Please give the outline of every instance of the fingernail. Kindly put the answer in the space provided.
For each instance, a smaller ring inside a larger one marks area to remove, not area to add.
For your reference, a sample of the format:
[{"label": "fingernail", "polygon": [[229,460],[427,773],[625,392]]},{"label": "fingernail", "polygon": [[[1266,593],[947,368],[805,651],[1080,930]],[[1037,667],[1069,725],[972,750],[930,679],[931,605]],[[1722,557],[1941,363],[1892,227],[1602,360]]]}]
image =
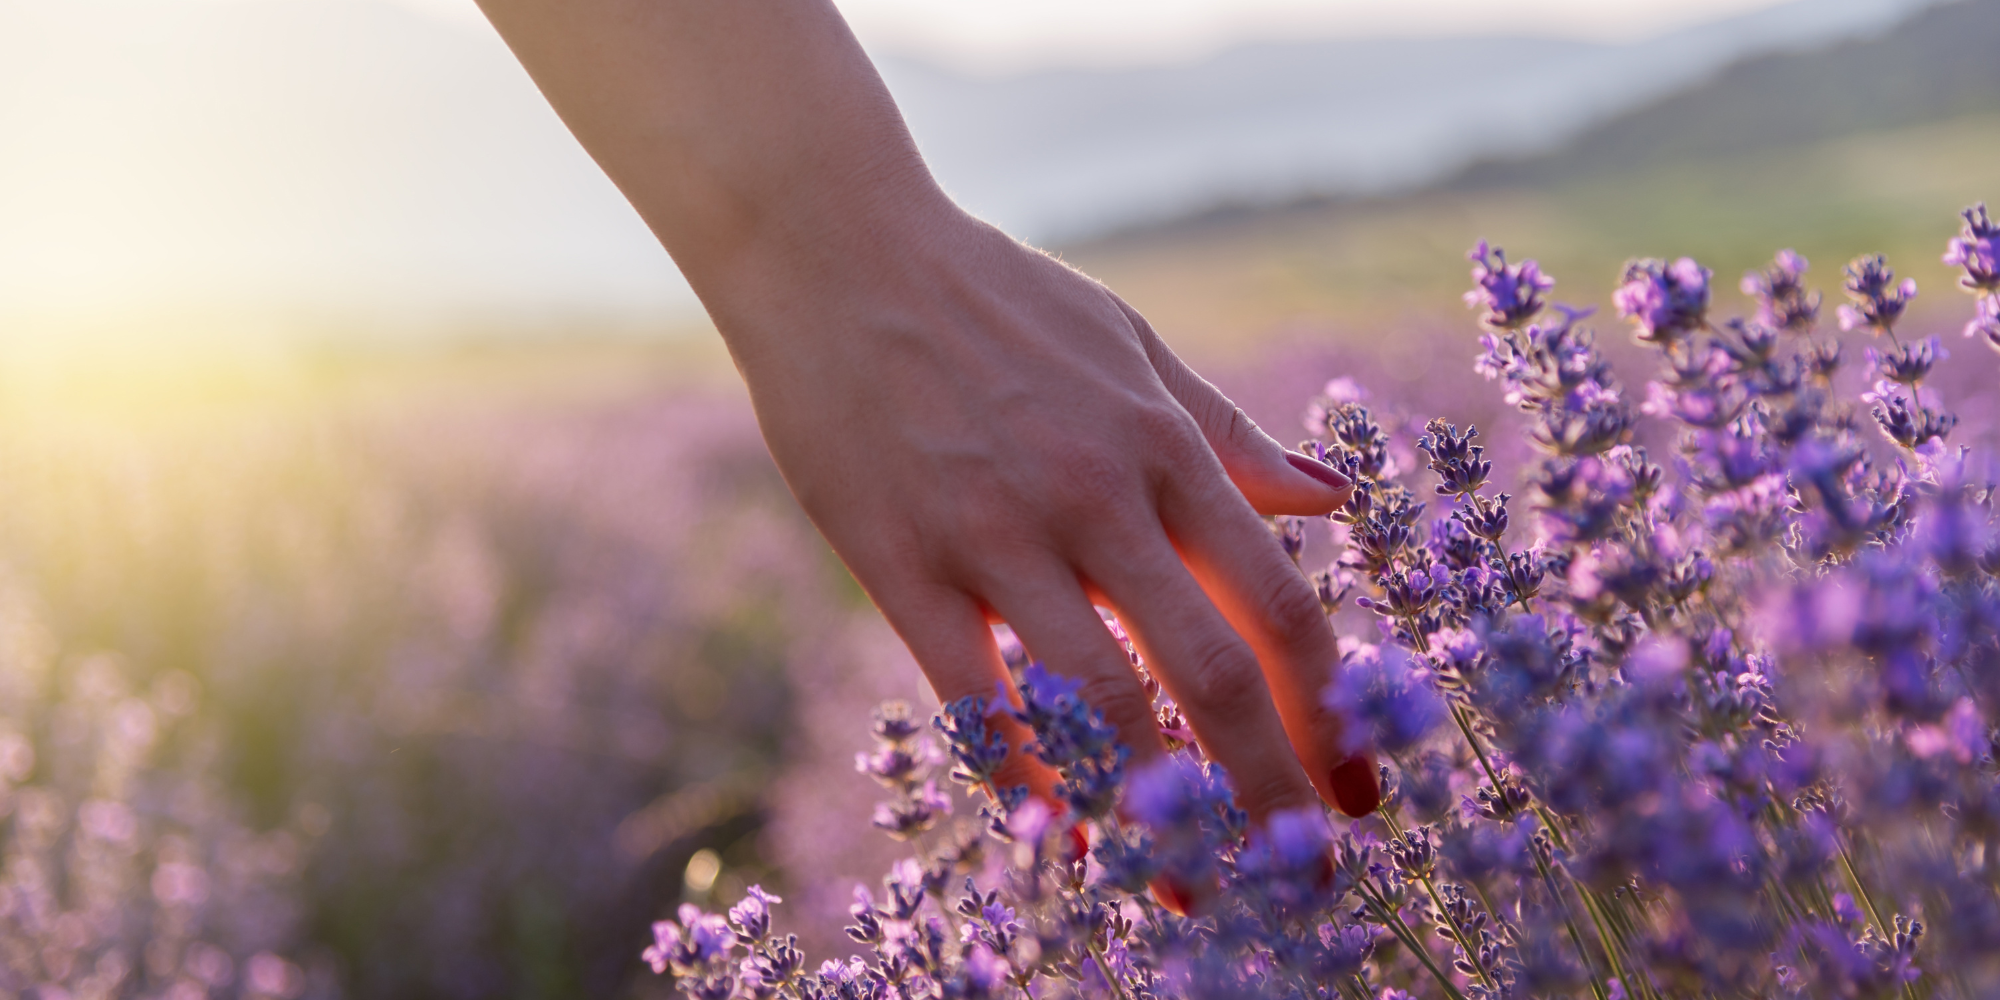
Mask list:
[{"label": "fingernail", "polygon": [[1344,814],[1357,818],[1373,813],[1381,804],[1380,790],[1373,761],[1367,755],[1355,755],[1331,770],[1329,777],[1329,783],[1334,793],[1336,804]]},{"label": "fingernail", "polygon": [[1326,464],[1295,452],[1287,451],[1285,456],[1289,464],[1296,469],[1337,490],[1345,490],[1352,486],[1351,480],[1339,471]]},{"label": "fingernail", "polygon": [[1087,855],[1089,847],[1088,836],[1084,824],[1076,824],[1069,828],[1067,835],[1068,854],[1064,858],[1065,863],[1073,863],[1082,859]]},{"label": "fingernail", "polygon": [[1194,898],[1192,892],[1173,877],[1168,875],[1161,875],[1153,880],[1150,886],[1155,897],[1161,905],[1178,916],[1188,916],[1193,912]]}]

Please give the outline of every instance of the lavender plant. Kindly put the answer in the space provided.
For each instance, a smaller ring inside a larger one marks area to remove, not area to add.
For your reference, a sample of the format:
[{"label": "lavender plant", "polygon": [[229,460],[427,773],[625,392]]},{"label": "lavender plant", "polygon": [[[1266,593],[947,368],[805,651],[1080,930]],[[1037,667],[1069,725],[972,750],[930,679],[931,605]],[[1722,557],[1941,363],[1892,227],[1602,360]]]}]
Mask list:
[{"label": "lavender plant", "polygon": [[[0,437],[0,741],[28,739],[35,768],[21,779],[0,765],[0,898],[18,873],[39,872],[65,908],[81,807],[100,798],[130,808],[138,826],[117,896],[96,895],[91,919],[119,923],[81,937],[67,909],[38,909],[26,930],[1,922],[0,995],[93,996],[79,984],[107,948],[126,956],[116,996],[159,996],[164,981],[146,963],[155,846],[170,848],[209,875],[198,931],[234,964],[201,963],[212,997],[238,996],[251,984],[249,960],[267,950],[305,973],[305,1000],[624,994],[644,973],[627,946],[654,919],[659,884],[679,885],[690,854],[709,848],[727,863],[715,891],[735,896],[769,864],[797,865],[777,849],[760,798],[799,733],[819,724],[791,702],[836,677],[861,707],[904,690],[869,680],[898,666],[872,651],[894,637],[849,589],[772,467],[746,402],[697,390],[528,400],[506,392],[437,400],[421,380],[404,399],[326,399],[294,411],[250,403],[194,418],[9,412]],[[82,702],[68,693],[80,666],[114,650],[121,686],[140,699],[180,676],[200,694],[185,717],[155,707],[157,729],[140,780],[99,790],[81,718],[108,732],[120,700]],[[271,856],[256,844],[292,837],[290,869],[254,894],[232,888],[237,868]],[[25,958],[17,979],[9,943],[76,940],[74,969],[60,978]],[[18,824],[30,798],[52,825]],[[813,898],[793,881],[784,892],[793,909]],[[21,635],[33,638],[34,655],[10,652]]]},{"label": "lavender plant", "polygon": [[[1821,296],[1806,286],[1807,261],[1788,250],[1742,280],[1755,315],[1715,318],[1709,271],[1690,260],[1630,262],[1612,299],[1658,366],[1636,395],[1619,383],[1580,311],[1548,302],[1552,279],[1481,244],[1471,255],[1483,336],[1475,364],[1525,416],[1537,457],[1504,493],[1476,428],[1430,419],[1407,453],[1344,379],[1313,404],[1308,450],[1355,479],[1353,498],[1329,519],[1339,557],[1312,575],[1328,614],[1350,631],[1327,703],[1346,717],[1353,747],[1378,753],[1385,796],[1376,814],[1349,822],[1315,810],[1248,824],[1222,774],[1150,680],[1171,754],[1136,766],[1069,682],[1018,656],[1013,690],[948,704],[933,722],[943,753],[901,705],[884,708],[858,767],[892,791],[876,824],[915,849],[875,890],[857,888],[847,933],[865,953],[812,966],[773,926],[774,897],[758,888],[724,917],[691,907],[657,926],[646,959],[691,998],[1228,997],[1376,998],[1981,997],[2000,993],[2000,545],[1990,458],[1950,443],[1958,423],[1930,381],[1948,356],[1940,339],[1903,336],[1916,286],[1873,256],[1847,266],[1838,326],[1869,338],[1859,356],[1820,326]],[[1944,255],[1977,303],[1964,335],[2000,350],[2000,232],[1979,206]],[[1056,774],[1049,794],[999,785],[1008,755],[1025,753]],[[951,776],[983,801],[978,817],[951,817],[935,778],[949,759]],[[1299,559],[1303,522],[1274,526]],[[1010,748],[1010,726],[1033,736]]]},{"label": "lavender plant", "polygon": [[133,684],[119,658],[101,654],[58,665],[31,609],[11,590],[0,596],[0,779],[0,992],[12,997],[69,998],[155,997],[188,1000],[216,997],[280,1000],[330,995],[323,968],[315,976],[278,953],[296,942],[302,917],[295,898],[301,860],[325,826],[325,816],[309,813],[262,833],[246,825],[213,781],[196,712],[201,687],[188,674],[168,674],[149,686]]}]

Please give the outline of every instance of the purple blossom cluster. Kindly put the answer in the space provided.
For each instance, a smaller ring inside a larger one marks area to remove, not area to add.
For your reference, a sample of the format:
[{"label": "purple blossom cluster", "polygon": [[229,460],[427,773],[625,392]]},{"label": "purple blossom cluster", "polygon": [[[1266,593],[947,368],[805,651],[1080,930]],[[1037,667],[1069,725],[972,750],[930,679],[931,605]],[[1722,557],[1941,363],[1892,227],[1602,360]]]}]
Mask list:
[{"label": "purple blossom cluster", "polygon": [[[1632,262],[1612,300],[1656,366],[1637,395],[1620,384],[1581,311],[1543,302],[1552,281],[1480,245],[1469,298],[1485,329],[1475,365],[1523,415],[1536,458],[1502,479],[1475,428],[1434,418],[1406,445],[1344,379],[1312,404],[1308,448],[1357,482],[1351,501],[1327,518],[1336,558],[1310,574],[1341,637],[1342,667],[1323,698],[1381,763],[1382,808],[1351,822],[1316,808],[1252,824],[1173,704],[1149,682],[1170,754],[1135,765],[1072,685],[1021,654],[1011,689],[946,705],[933,723],[940,751],[903,706],[884,707],[858,768],[891,790],[876,823],[913,849],[876,889],[857,887],[846,933],[864,952],[813,966],[771,927],[772,896],[758,888],[725,916],[690,907],[658,925],[645,958],[693,998],[1294,997],[1316,1000],[1739,997],[1980,997],[2000,995],[2000,548],[1991,458],[1950,442],[1958,423],[1932,383],[1943,343],[1900,335],[1915,288],[1870,256],[1847,267],[1840,326],[1873,338],[1859,358],[1820,323],[1805,259],[1788,251],[1742,280],[1753,316],[1714,317],[1709,272],[1691,260]],[[1977,302],[1969,335],[1990,335],[1996,310],[1995,231],[1977,208],[1946,255]],[[1012,754],[1054,773],[1048,790],[1001,786]],[[934,776],[947,768],[980,809],[949,816]],[[1273,524],[1297,561],[1309,550],[1304,521]]]},{"label": "purple blossom cluster", "polygon": [[326,816],[309,811],[266,831],[251,829],[212,780],[213,761],[172,750],[201,735],[200,684],[181,672],[135,685],[124,662],[107,655],[53,663],[17,593],[0,596],[0,615],[11,633],[0,645],[0,994],[38,998],[146,997],[167,1000],[291,1000],[325,992],[326,968],[310,969],[284,956],[303,916],[295,898],[302,860],[325,828]]},{"label": "purple blossom cluster", "polygon": [[1960,281],[1961,288],[1977,296],[1976,315],[1964,330],[1965,337],[1982,339],[1995,350],[2000,350],[2000,228],[1990,219],[1985,204],[1964,211],[1961,235],[1951,240],[1942,262],[1961,268],[1965,272]]},{"label": "purple blossom cluster", "polygon": [[[303,974],[301,1000],[494,997],[528,991],[611,997],[652,979],[627,946],[656,918],[659,885],[680,886],[690,857],[707,849],[724,863],[713,892],[724,896],[802,865],[768,836],[778,825],[765,796],[818,805],[772,780],[803,784],[811,713],[792,710],[837,681],[864,709],[915,678],[874,651],[894,639],[822,547],[777,474],[741,396],[689,390],[531,399],[510,393],[439,397],[420,379],[419,396],[328,401],[277,413],[258,404],[134,427],[109,418],[0,421],[0,743],[30,746],[33,769],[0,783],[0,886],[34,885],[32,924],[0,925],[0,941],[47,957],[0,974],[0,997],[160,996],[234,998]],[[90,765],[112,720],[145,717],[126,702],[150,704],[154,734],[136,771]],[[183,952],[149,945],[159,904],[150,878],[163,850],[178,866],[160,884],[189,899]],[[136,825],[115,851],[75,851],[84,816],[115,832],[125,811],[91,802],[121,804]],[[794,906],[813,900],[794,877],[780,890]],[[85,980],[100,960],[125,975]],[[873,840],[864,806],[857,836]],[[116,685],[94,678],[115,662]]]}]

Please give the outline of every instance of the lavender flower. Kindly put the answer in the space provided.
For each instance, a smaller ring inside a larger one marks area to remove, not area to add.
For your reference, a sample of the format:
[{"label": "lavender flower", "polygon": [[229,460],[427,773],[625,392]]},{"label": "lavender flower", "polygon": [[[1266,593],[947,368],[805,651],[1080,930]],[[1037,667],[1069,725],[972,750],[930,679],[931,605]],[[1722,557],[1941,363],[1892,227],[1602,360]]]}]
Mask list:
[{"label": "lavender flower", "polygon": [[1950,241],[1942,259],[1944,263],[1962,268],[1965,273],[1960,279],[1961,287],[1976,294],[1991,295],[2000,291],[2000,229],[1989,217],[1984,202],[1965,210],[1962,214],[1964,221],[1960,235]]},{"label": "lavender flower", "polygon": [[1010,754],[1010,748],[1003,734],[987,722],[1006,703],[1004,698],[991,701],[976,696],[952,701],[933,721],[933,725],[946,737],[955,765],[952,776],[958,780],[972,784],[991,787]]},{"label": "lavender flower", "polygon": [[1373,748],[1396,756],[1418,745],[1444,718],[1444,709],[1425,672],[1407,650],[1389,645],[1348,658],[1324,697],[1325,704],[1342,718],[1342,752],[1350,754]]},{"label": "lavender flower", "polygon": [[[1135,767],[1072,682],[1025,663],[1015,688],[1035,759],[1059,774],[1055,803],[991,785],[1006,752],[983,699],[954,703],[939,716],[960,778],[992,800],[985,826],[885,823],[919,847],[875,892],[858,890],[847,934],[866,952],[805,975],[803,960],[769,935],[771,897],[758,891],[731,910],[726,936],[698,909],[665,923],[647,957],[702,1000],[876,1000],[891,997],[1279,997],[1300,1000],[1879,996],[1964,998],[2000,994],[2000,787],[2000,526],[1987,458],[1942,443],[1956,420],[1931,385],[1942,353],[1935,338],[1868,352],[1879,381],[1856,401],[1836,393],[1837,352],[1810,336],[1814,299],[1796,254],[1745,280],[1764,314],[1759,323],[1706,317],[1706,272],[1690,262],[1635,264],[1621,293],[1657,363],[1645,408],[1631,406],[1573,310],[1539,327],[1510,279],[1540,292],[1540,274],[1486,263],[1473,300],[1489,309],[1477,369],[1498,382],[1544,455],[1525,469],[1504,470],[1450,420],[1430,420],[1415,443],[1429,467],[1398,468],[1394,416],[1378,418],[1348,386],[1315,402],[1308,445],[1357,477],[1353,499],[1332,517],[1340,558],[1314,580],[1343,635],[1341,665],[1322,702],[1343,723],[1343,752],[1384,754],[1382,807],[1351,821],[1312,807],[1251,823],[1192,733],[1160,758]],[[886,710],[857,766],[892,791],[891,812],[934,801],[933,766],[905,712]],[[1853,283],[1885,333],[1903,296],[1883,265]],[[1089,862],[1049,848],[1076,821],[1090,830]],[[1534,516],[1510,517],[1511,495],[1491,491],[1512,472]],[[1627,438],[1637,429],[1669,447],[1658,465]],[[1452,510],[1427,519],[1417,497],[1425,486]],[[993,853],[972,846],[983,837],[1014,845]],[[1872,404],[1877,437],[1855,407]]]},{"label": "lavender flower", "polygon": [[1804,287],[1803,278],[1808,268],[1807,259],[1787,248],[1777,254],[1772,264],[1760,270],[1747,273],[1741,283],[1741,290],[1756,299],[1758,306],[1757,322],[1766,328],[1800,334],[1810,333],[1816,324],[1821,300],[1820,294]]},{"label": "lavender flower", "polygon": [[1633,320],[1638,327],[1638,338],[1649,343],[1671,343],[1704,326],[1708,307],[1710,271],[1688,258],[1680,258],[1672,263],[1650,258],[1628,262],[1612,299],[1620,315]]},{"label": "lavender flower", "polygon": [[1478,434],[1477,427],[1469,427],[1461,436],[1453,425],[1435,418],[1426,425],[1426,434],[1418,439],[1417,447],[1431,456],[1429,468],[1438,474],[1443,481],[1436,488],[1437,493],[1446,496],[1460,496],[1474,493],[1485,485],[1492,464],[1483,459],[1485,448],[1470,443]]},{"label": "lavender flower", "polygon": [[1852,303],[1843,305],[1837,310],[1842,331],[1865,328],[1882,335],[1889,334],[1918,292],[1914,279],[1905,279],[1899,283],[1895,282],[1894,273],[1880,254],[1858,257],[1847,265],[1844,274],[1844,288]]},{"label": "lavender flower", "polygon": [[1949,353],[1941,346],[1940,338],[1933,336],[1921,341],[1917,341],[1879,352],[1873,348],[1867,349],[1866,355],[1883,379],[1914,387],[1928,375],[1936,362],[1949,357]]},{"label": "lavender flower", "polygon": [[1964,327],[1964,336],[1968,338],[1978,338],[1997,351],[2000,351],[2000,295],[1989,295],[1978,301],[1975,318]]},{"label": "lavender flower", "polygon": [[726,978],[731,973],[730,953],[736,943],[736,936],[722,916],[705,913],[691,904],[680,907],[677,920],[655,922],[653,926],[654,942],[642,955],[657,974],[671,970],[677,977]]},{"label": "lavender flower", "polygon": [[1877,383],[1873,392],[1863,394],[1863,399],[1874,404],[1870,411],[1888,438],[1904,448],[1913,450],[1933,440],[1943,440],[1958,423],[1955,415],[1937,410],[1925,405],[1916,392],[1886,380]]},{"label": "lavender flower", "polygon": [[783,902],[781,898],[764,891],[760,886],[752,885],[744,899],[729,909],[727,916],[728,922],[742,943],[753,943],[761,940],[769,935],[771,924],[771,905]]},{"label": "lavender flower", "polygon": [[1480,322],[1496,331],[1517,329],[1532,320],[1543,308],[1542,295],[1553,287],[1554,280],[1542,274],[1534,259],[1509,266],[1502,250],[1491,248],[1482,240],[1466,257],[1473,262],[1472,275],[1476,288],[1463,296],[1467,306],[1481,311]]}]

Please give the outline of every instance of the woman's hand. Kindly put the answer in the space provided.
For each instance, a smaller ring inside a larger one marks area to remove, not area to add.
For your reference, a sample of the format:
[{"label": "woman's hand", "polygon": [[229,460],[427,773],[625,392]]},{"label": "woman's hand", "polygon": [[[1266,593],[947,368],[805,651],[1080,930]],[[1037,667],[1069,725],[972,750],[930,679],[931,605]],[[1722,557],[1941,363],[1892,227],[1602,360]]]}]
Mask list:
[{"label": "woman's hand", "polygon": [[1162,749],[1149,697],[1092,603],[1113,607],[1209,752],[1231,773],[1243,806],[1255,816],[1310,803],[1314,793],[1354,814],[1374,808],[1373,776],[1366,762],[1349,765],[1338,752],[1337,722],[1319,701],[1339,655],[1317,598],[1257,514],[1324,514],[1345,501],[1350,486],[1334,470],[1284,450],[1174,356],[1139,316],[1103,286],[944,205],[872,231],[859,245],[800,268],[788,259],[753,280],[727,318],[771,450],[803,506],[911,648],[941,699],[992,694],[1005,675],[987,622],[1005,620],[1048,668],[1083,680],[1082,693],[1142,759]]},{"label": "woman's hand", "polygon": [[1138,314],[1099,284],[960,212],[931,180],[868,60],[825,0],[481,0],[484,7],[568,123],[662,238],[706,304],[749,385],[770,450],[801,503],[912,650],[941,699],[990,694],[1006,676],[988,623],[1005,620],[1049,669],[1072,676],[1142,760],[1163,750],[1145,690],[1092,604],[1113,607],[1253,817],[1310,804],[1314,793],[1354,815],[1373,810],[1377,794],[1370,764],[1340,755],[1336,720],[1319,702],[1339,656],[1316,597],[1257,514],[1324,514],[1344,501],[1349,486],[1331,469],[1285,451],[1172,354]]}]

